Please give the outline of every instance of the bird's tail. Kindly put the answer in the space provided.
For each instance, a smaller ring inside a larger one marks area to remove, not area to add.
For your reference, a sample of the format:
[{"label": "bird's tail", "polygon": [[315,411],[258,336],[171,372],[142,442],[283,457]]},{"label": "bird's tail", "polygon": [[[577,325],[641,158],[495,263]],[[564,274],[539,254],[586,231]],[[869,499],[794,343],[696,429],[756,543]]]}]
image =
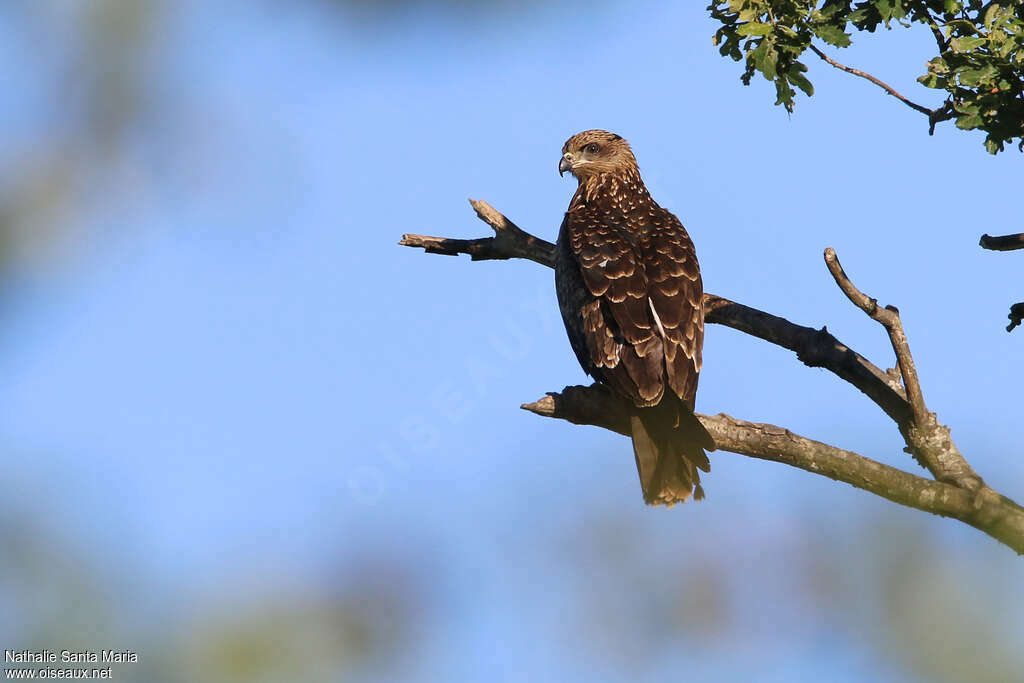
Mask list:
[{"label": "bird's tail", "polygon": [[704,498],[698,470],[710,472],[710,464],[705,451],[716,450],[713,439],[688,406],[668,390],[659,405],[638,409],[631,419],[632,441],[645,502],[651,505],[663,504],[668,506],[685,501],[692,496],[696,501]]}]

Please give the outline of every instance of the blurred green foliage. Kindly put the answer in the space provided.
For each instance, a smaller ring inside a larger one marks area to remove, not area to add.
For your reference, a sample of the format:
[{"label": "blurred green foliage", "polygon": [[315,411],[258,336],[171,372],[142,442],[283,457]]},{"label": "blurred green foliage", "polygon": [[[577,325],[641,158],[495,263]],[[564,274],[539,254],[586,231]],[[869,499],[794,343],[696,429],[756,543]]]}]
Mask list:
[{"label": "blurred green foliage", "polygon": [[925,86],[945,92],[946,100],[933,110],[932,121],[954,119],[958,128],[986,132],[985,148],[993,154],[1003,150],[1005,144],[1017,140],[1024,150],[1024,3],[1019,0],[864,0],[717,0],[708,6],[712,16],[722,24],[713,37],[722,55],[746,62],[742,80],[747,85],[756,71],[775,84],[778,104],[792,112],[797,88],[811,97],[814,87],[805,74],[808,67],[799,60],[815,38],[839,49],[851,45],[851,30],[874,32],[879,26],[908,28],[916,24],[927,26],[934,35],[939,54],[927,61],[927,72],[917,80]]},{"label": "blurred green foliage", "polygon": [[99,184],[119,170],[131,131],[147,115],[154,88],[152,49],[163,11],[158,0],[98,0],[89,3],[71,4],[55,2],[15,3],[0,7],[0,20],[11,26],[33,51],[25,63],[37,82],[39,100],[51,103],[43,115],[21,130],[15,140],[0,149],[0,271],[60,256],[61,237],[73,227],[76,211],[80,211]]},{"label": "blurred green foliage", "polygon": [[239,681],[327,680],[371,666],[385,671],[389,662],[424,636],[420,627],[425,617],[423,584],[417,559],[402,553],[365,550],[338,561],[326,579],[302,584],[262,576],[258,568],[235,584],[221,583],[213,593],[192,589],[189,601],[159,595],[160,583],[139,566],[119,556],[114,563],[100,553],[91,539],[74,537],[23,504],[0,500],[0,603],[0,638],[13,649],[95,651],[113,647],[137,651],[139,663],[113,664],[114,679],[132,682],[213,681],[228,683]]}]

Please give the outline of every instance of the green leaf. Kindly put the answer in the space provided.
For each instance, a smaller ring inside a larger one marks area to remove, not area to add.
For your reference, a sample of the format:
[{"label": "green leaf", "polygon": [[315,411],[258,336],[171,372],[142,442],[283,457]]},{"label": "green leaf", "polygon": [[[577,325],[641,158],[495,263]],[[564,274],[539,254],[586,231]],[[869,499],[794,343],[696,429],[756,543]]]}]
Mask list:
[{"label": "green leaf", "polygon": [[778,57],[778,53],[772,46],[768,40],[763,40],[757,48],[750,53],[750,60],[756,69],[762,73],[767,80],[775,80],[777,72],[776,66]]},{"label": "green leaf", "polygon": [[945,89],[948,82],[948,79],[938,76],[934,72],[920,77],[917,80],[923,85],[929,88],[938,89]]},{"label": "green leaf", "polygon": [[867,18],[869,11],[869,7],[863,7],[850,13],[847,17],[848,21],[852,23],[857,24]]},{"label": "green leaf", "polygon": [[989,64],[979,69],[966,70],[959,73],[958,76],[961,84],[970,87],[974,87],[982,83],[986,83],[992,80],[998,74],[998,70],[993,65]]},{"label": "green leaf", "polygon": [[893,0],[876,0],[875,5],[883,20],[887,21],[893,16]]},{"label": "green leaf", "polygon": [[851,43],[850,36],[844,32],[841,28],[833,25],[826,24],[815,27],[815,33],[823,40],[828,43],[837,47],[848,47]]},{"label": "green leaf", "polygon": [[950,71],[949,67],[946,62],[942,57],[935,57],[927,62],[928,72],[939,74],[944,74]]},{"label": "green leaf", "polygon": [[772,32],[772,25],[758,22],[748,22],[738,26],[737,33],[743,36],[765,36]]},{"label": "green leaf", "polygon": [[977,114],[972,114],[964,116],[956,118],[956,127],[967,130],[980,127],[983,123],[982,117]]},{"label": "green leaf", "polygon": [[793,108],[793,97],[795,93],[784,78],[778,78],[775,82],[777,93],[776,105],[784,105],[788,111],[792,112]]},{"label": "green leaf", "polygon": [[1002,7],[998,2],[994,2],[985,10],[982,21],[987,28],[991,28],[995,22],[1001,20],[1003,14],[1008,11],[1007,9]]},{"label": "green leaf", "polygon": [[959,37],[951,40],[950,45],[954,52],[960,53],[964,52],[968,52],[986,43],[987,39],[983,37]]},{"label": "green leaf", "polygon": [[789,81],[801,89],[808,97],[813,96],[814,92],[812,83],[801,73],[797,71],[790,71],[787,75]]}]

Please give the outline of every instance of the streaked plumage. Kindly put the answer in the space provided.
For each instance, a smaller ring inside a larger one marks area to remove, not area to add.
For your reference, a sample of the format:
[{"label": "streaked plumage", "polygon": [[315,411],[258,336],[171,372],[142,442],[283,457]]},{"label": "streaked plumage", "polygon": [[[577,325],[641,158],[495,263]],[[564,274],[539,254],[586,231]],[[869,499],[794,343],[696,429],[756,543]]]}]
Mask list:
[{"label": "streaked plumage", "polygon": [[573,136],[565,144],[559,170],[572,172],[580,182],[560,228],[556,256],[556,287],[560,308],[572,347],[584,371],[631,401],[638,408],[632,420],[634,451],[646,503],[670,504],[704,497],[697,470],[710,471],[705,450],[714,450],[713,440],[693,414],[703,343],[702,281],[693,245],[680,221],[651,198],[643,182],[630,147],[619,135],[592,129]]}]

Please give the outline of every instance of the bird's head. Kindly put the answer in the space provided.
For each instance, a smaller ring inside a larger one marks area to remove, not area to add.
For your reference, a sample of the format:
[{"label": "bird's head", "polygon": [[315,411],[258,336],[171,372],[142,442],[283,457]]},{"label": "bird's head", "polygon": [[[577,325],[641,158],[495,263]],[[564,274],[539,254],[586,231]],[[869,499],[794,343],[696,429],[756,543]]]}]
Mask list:
[{"label": "bird's head", "polygon": [[587,178],[604,174],[624,175],[637,170],[637,163],[629,145],[621,136],[604,130],[587,130],[571,137],[562,148],[563,153],[558,168],[561,176],[567,170],[582,182]]}]

